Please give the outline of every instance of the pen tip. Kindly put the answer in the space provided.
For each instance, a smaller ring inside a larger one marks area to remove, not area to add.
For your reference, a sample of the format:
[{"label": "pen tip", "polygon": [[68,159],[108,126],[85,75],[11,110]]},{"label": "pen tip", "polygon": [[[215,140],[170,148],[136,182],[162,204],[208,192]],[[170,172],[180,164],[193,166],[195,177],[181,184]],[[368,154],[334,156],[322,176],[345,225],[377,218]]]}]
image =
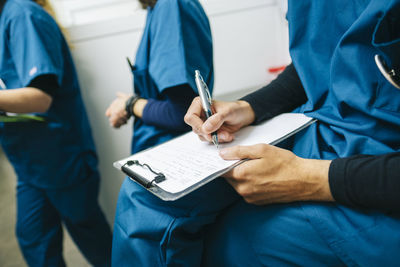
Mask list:
[{"label": "pen tip", "polygon": [[214,134],[213,139],[214,140],[212,140],[217,149],[219,149],[219,143],[217,138]]}]

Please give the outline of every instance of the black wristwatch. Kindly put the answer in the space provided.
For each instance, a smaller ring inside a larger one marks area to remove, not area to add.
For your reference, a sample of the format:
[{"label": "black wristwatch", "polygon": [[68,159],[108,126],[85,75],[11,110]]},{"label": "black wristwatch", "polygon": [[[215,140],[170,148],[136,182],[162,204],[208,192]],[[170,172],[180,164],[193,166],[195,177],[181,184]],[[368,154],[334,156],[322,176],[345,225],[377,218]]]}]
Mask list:
[{"label": "black wristwatch", "polygon": [[136,95],[132,95],[134,96],[129,97],[125,104],[125,109],[127,113],[127,117],[128,119],[132,116],[134,116],[133,109],[134,104],[140,99],[140,96]]}]

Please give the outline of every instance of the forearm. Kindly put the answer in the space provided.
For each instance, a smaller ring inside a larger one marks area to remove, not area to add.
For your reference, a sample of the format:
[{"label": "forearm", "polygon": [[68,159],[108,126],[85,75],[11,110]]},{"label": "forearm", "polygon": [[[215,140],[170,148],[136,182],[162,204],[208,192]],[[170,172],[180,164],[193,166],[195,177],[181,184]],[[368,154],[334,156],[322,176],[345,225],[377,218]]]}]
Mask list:
[{"label": "forearm", "polygon": [[52,97],[46,93],[39,89],[31,87],[27,87],[25,88],[2,90],[0,92],[0,110],[8,112],[17,113],[32,113],[36,112],[40,113],[42,112],[46,112],[50,106],[52,102]]},{"label": "forearm", "polygon": [[266,86],[242,98],[242,99],[250,104],[254,111],[256,117],[255,124],[285,112],[289,112],[298,107],[307,101],[307,97],[306,95],[300,79],[292,63],[276,78],[276,79]]},{"label": "forearm", "polygon": [[181,85],[166,89],[163,95],[162,99],[139,99],[133,107],[133,112],[135,116],[142,119],[147,124],[154,125],[159,127],[176,131],[185,131],[190,129],[190,127],[184,123],[183,119],[187,109],[189,107],[192,100],[196,95],[190,87],[189,85]]},{"label": "forearm", "polygon": [[360,208],[377,209],[383,211],[400,211],[400,152],[376,156],[366,155],[359,155],[351,157],[333,160],[329,172],[329,180],[330,186],[333,196],[337,202],[349,206]]},{"label": "forearm", "polygon": [[302,179],[307,182],[303,184],[304,188],[302,191],[303,195],[299,200],[312,201],[322,201],[327,202],[334,201],[330,188],[329,183],[329,169],[331,164],[331,160],[319,160],[298,158],[299,161],[298,168],[293,175],[298,175],[298,173],[303,173]]}]

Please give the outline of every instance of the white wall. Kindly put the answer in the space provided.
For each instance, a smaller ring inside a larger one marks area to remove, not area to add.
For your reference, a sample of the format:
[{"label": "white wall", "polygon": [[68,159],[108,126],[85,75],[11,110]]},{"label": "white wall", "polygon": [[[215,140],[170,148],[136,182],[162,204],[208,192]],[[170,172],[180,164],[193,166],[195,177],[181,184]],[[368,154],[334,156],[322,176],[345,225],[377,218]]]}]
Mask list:
[{"label": "white wall", "polygon": [[52,4],[57,14],[58,21],[66,27],[87,24],[107,20],[123,16],[132,15],[139,7],[139,2],[135,0],[65,0],[49,0]]},{"label": "white wall", "polygon": [[[98,17],[95,9],[82,5],[66,16],[66,21],[72,26],[67,27],[73,48],[72,50],[79,76],[84,99],[89,115],[100,160],[100,170],[102,177],[102,183],[100,200],[109,220],[113,222],[116,200],[120,185],[124,177],[122,173],[112,167],[112,162],[129,155],[131,134],[131,126],[125,126],[118,130],[110,128],[104,113],[107,107],[114,98],[117,91],[129,93],[132,91],[132,78],[127,65],[125,57],[133,58],[141,36],[145,18],[145,11],[138,9],[134,6],[125,9],[128,13],[123,13],[108,12],[114,16],[105,18],[100,16],[112,2],[122,6],[129,5],[137,1],[111,0],[82,1],[78,0],[62,0],[66,2],[80,1],[87,3],[98,4]],[[202,0],[203,5],[210,19],[214,43],[215,83],[214,97],[218,99],[233,99],[270,81],[274,77],[266,71],[270,67],[283,65],[288,63],[286,27],[279,1],[269,0]],[[70,19],[73,13],[76,19]]]}]

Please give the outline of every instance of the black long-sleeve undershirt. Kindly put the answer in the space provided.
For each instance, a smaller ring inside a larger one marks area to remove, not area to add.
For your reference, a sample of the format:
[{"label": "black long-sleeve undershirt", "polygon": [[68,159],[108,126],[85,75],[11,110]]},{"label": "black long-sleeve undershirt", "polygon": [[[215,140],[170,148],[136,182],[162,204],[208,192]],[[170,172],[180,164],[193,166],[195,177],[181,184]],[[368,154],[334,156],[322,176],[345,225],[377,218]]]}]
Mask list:
[{"label": "black long-sleeve undershirt", "polygon": [[396,212],[400,211],[400,152],[376,156],[370,155],[358,155],[350,157],[336,159],[332,161],[329,171],[329,182],[331,191],[334,198],[337,202],[350,206],[358,208],[366,208],[375,209],[383,211]]},{"label": "black long-sleeve undershirt", "polygon": [[54,97],[55,94],[59,88],[60,87],[57,80],[57,76],[52,74],[44,74],[46,75],[41,75],[35,78],[31,81],[27,87],[31,87],[36,88],[46,93],[52,97]]},{"label": "black long-sleeve undershirt", "polygon": [[[337,202],[352,207],[364,209],[375,209],[387,212],[396,212],[400,211],[400,152],[381,155],[357,155],[349,157],[336,159],[332,161],[329,171],[329,182],[332,195]],[[290,111],[304,103],[307,99],[304,89],[293,65],[291,64],[273,82],[257,91],[242,98],[251,105],[256,115],[256,119],[255,124],[268,119],[281,113]]]},{"label": "black long-sleeve undershirt", "polygon": [[299,77],[292,63],[285,68],[285,69],[276,79],[266,86],[242,98],[244,100],[250,104],[256,115],[256,119],[254,123],[258,123],[285,112],[289,112],[306,102],[307,98]]}]

